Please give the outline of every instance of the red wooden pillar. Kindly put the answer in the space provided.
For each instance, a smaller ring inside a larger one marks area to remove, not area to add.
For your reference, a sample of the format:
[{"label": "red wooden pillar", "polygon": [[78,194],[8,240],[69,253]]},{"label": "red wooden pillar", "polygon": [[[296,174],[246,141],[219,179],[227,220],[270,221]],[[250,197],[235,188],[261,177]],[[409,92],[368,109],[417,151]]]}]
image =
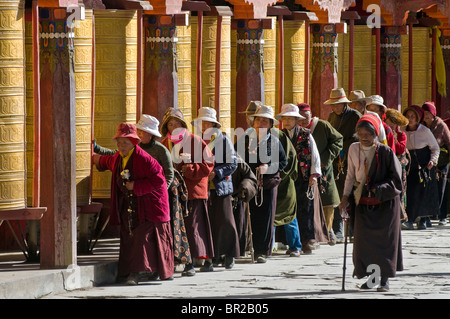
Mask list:
[{"label": "red wooden pillar", "polygon": [[144,15],[145,51],[143,77],[143,103],[142,112],[156,117],[162,119],[164,114],[168,107],[173,107],[178,106],[178,79],[175,67],[176,61],[176,44],[177,40],[176,33],[176,25],[173,16],[153,15]]},{"label": "red wooden pillar", "polygon": [[41,220],[41,246],[40,255],[42,268],[66,267],[72,264],[76,264],[76,182],[75,159],[75,96],[73,34],[66,24],[67,18],[66,8],[40,8],[40,80],[41,114],[42,123],[40,131],[43,143],[41,145],[41,205],[47,206],[47,212]]},{"label": "red wooden pillar", "polygon": [[349,92],[353,91],[354,87],[354,30],[355,20],[360,19],[360,17],[357,11],[345,11],[341,13],[341,19],[344,20],[348,20],[349,26],[349,56],[348,79],[348,92]]},{"label": "red wooden pillar", "polygon": [[327,119],[329,114],[331,113],[331,108],[329,105],[325,105],[324,102],[329,99],[330,93],[332,89],[337,87],[338,83],[337,78],[337,39],[336,24],[313,24],[312,29],[313,42],[312,59],[312,72],[311,87],[313,88],[311,91],[311,109],[312,113],[322,119]]},{"label": "red wooden pillar", "polygon": [[[237,30],[237,47],[236,68],[237,72],[236,79],[236,114],[245,111],[250,101],[260,101],[264,103],[264,85],[263,62],[263,24],[262,20],[242,20],[233,21],[233,25]],[[243,116],[236,116],[235,128],[247,128],[246,118]]]},{"label": "red wooden pillar", "polygon": [[401,111],[402,97],[402,85],[401,54],[401,34],[406,34],[406,26],[399,27],[392,26],[390,27],[383,27],[381,30],[381,41],[380,45],[381,49],[380,56],[380,87],[381,91],[380,95],[384,98],[385,104],[388,107]]}]

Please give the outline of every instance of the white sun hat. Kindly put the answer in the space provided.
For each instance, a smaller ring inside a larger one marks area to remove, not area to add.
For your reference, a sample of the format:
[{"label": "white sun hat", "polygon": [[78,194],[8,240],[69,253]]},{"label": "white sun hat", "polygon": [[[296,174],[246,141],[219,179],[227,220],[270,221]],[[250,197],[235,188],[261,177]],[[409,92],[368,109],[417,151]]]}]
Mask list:
[{"label": "white sun hat", "polygon": [[254,120],[256,116],[257,117],[262,117],[266,118],[271,119],[274,121],[274,125],[279,125],[279,121],[274,117],[274,112],[271,106],[261,105],[255,112],[254,114],[248,115],[248,117],[252,120]]},{"label": "white sun hat", "polygon": [[304,119],[306,118],[301,115],[300,115],[298,106],[293,104],[284,104],[283,106],[282,104],[281,112],[277,115],[274,117],[280,120],[283,116],[296,117],[300,119]]},{"label": "white sun hat", "polygon": [[211,122],[217,124],[219,128],[221,127],[221,123],[217,121],[216,115],[216,111],[214,108],[206,107],[200,107],[198,111],[198,117],[191,122],[192,125],[196,125],[193,123],[200,121],[206,121]]},{"label": "white sun hat", "polygon": [[151,134],[157,137],[161,137],[161,135],[158,128],[159,124],[159,121],[154,117],[150,115],[144,114],[143,114],[140,119],[136,124],[136,128]]}]

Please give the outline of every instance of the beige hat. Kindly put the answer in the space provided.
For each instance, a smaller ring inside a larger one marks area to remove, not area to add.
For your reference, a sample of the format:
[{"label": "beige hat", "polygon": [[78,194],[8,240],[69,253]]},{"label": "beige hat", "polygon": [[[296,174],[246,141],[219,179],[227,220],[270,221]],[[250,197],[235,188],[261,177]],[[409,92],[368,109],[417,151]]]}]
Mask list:
[{"label": "beige hat", "polygon": [[365,98],[365,93],[361,90],[355,90],[350,92],[349,99],[350,100],[353,102],[363,102]]},{"label": "beige hat", "polygon": [[274,121],[274,125],[278,125],[279,123],[279,121],[278,120],[274,118],[274,112],[271,106],[261,105],[255,112],[254,114],[248,115],[253,121],[255,117],[262,117],[266,118],[271,119]]},{"label": "beige hat", "polygon": [[284,104],[283,106],[282,104],[281,112],[277,115],[274,117],[280,120],[283,116],[296,117],[300,119],[304,119],[306,118],[299,114],[299,108],[297,105],[291,104]]},{"label": "beige hat", "polygon": [[206,107],[200,107],[198,111],[198,117],[191,122],[192,125],[195,125],[195,122],[200,121],[206,121],[211,122],[217,124],[220,129],[221,125],[217,120],[216,115],[216,111],[214,108]]},{"label": "beige hat", "polygon": [[263,105],[264,104],[260,101],[251,101],[247,107],[245,111],[241,112],[238,113],[243,114],[251,114],[255,113],[256,109]]},{"label": "beige hat", "polygon": [[342,88],[335,88],[330,92],[330,96],[329,100],[325,101],[324,104],[329,105],[343,103],[351,103],[351,102],[346,96],[345,90]]},{"label": "beige hat", "polygon": [[382,106],[384,109],[385,112],[387,108],[384,104],[384,98],[379,95],[372,95],[369,97],[365,98],[366,106],[370,105],[371,104]]},{"label": "beige hat", "polygon": [[151,134],[157,137],[161,137],[161,135],[158,129],[159,123],[159,122],[155,117],[145,114],[143,114],[140,119],[136,124],[136,128]]}]

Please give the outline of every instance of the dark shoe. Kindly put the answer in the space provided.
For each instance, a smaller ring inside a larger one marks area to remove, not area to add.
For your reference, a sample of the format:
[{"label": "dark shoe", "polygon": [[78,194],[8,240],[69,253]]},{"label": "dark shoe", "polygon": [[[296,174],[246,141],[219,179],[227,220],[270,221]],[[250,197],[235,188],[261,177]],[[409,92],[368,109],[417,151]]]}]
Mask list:
[{"label": "dark shoe", "polygon": [[401,229],[404,230],[414,230],[414,226],[412,222],[408,221],[409,222],[403,222],[401,225]]},{"label": "dark shoe", "polygon": [[427,228],[425,220],[421,220],[417,225],[417,229],[420,230],[426,230]]},{"label": "dark shoe", "polygon": [[387,279],[385,283],[381,282],[379,287],[377,289],[378,292],[388,292],[389,290],[389,282]]},{"label": "dark shoe", "polygon": [[370,287],[369,286],[366,281],[363,285],[361,285],[360,289],[363,290],[369,290],[373,288],[372,286],[372,288]]},{"label": "dark shoe", "polygon": [[213,272],[214,270],[213,264],[209,261],[207,259],[204,263],[204,265],[200,267],[200,271],[203,272]]},{"label": "dark shoe", "polygon": [[162,279],[160,280],[166,281],[170,281],[175,279],[173,278],[175,277],[171,276],[170,277]]},{"label": "dark shoe", "polygon": [[146,274],[146,280],[151,281],[155,281],[160,279],[159,274],[156,272],[148,272],[150,273]]},{"label": "dark shoe", "polygon": [[193,265],[192,263],[190,264],[186,264],[184,269],[182,273],[182,276],[194,276],[195,274],[195,270]]},{"label": "dark shoe", "polygon": [[226,255],[224,264],[226,269],[232,269],[234,267],[235,263],[235,261],[233,257],[229,257],[227,256]]},{"label": "dark shoe", "polygon": [[131,273],[126,279],[124,283],[127,285],[138,285],[139,281],[139,274],[137,273]]},{"label": "dark shoe", "polygon": [[257,255],[256,258],[257,263],[266,263],[267,259],[266,259],[267,257],[266,256],[261,254],[262,255]]}]

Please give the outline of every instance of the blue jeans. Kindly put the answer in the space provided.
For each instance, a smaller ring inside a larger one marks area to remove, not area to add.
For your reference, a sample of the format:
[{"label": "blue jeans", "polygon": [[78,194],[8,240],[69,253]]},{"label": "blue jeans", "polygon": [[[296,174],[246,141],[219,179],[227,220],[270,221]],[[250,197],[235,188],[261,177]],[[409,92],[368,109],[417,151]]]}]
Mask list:
[{"label": "blue jeans", "polygon": [[[296,217],[293,221],[287,224],[283,225],[284,227],[285,232],[286,236],[286,240],[290,251],[299,251],[302,249],[302,245],[300,241],[300,234],[297,219]],[[274,242],[275,240],[275,226],[274,228]]]}]

